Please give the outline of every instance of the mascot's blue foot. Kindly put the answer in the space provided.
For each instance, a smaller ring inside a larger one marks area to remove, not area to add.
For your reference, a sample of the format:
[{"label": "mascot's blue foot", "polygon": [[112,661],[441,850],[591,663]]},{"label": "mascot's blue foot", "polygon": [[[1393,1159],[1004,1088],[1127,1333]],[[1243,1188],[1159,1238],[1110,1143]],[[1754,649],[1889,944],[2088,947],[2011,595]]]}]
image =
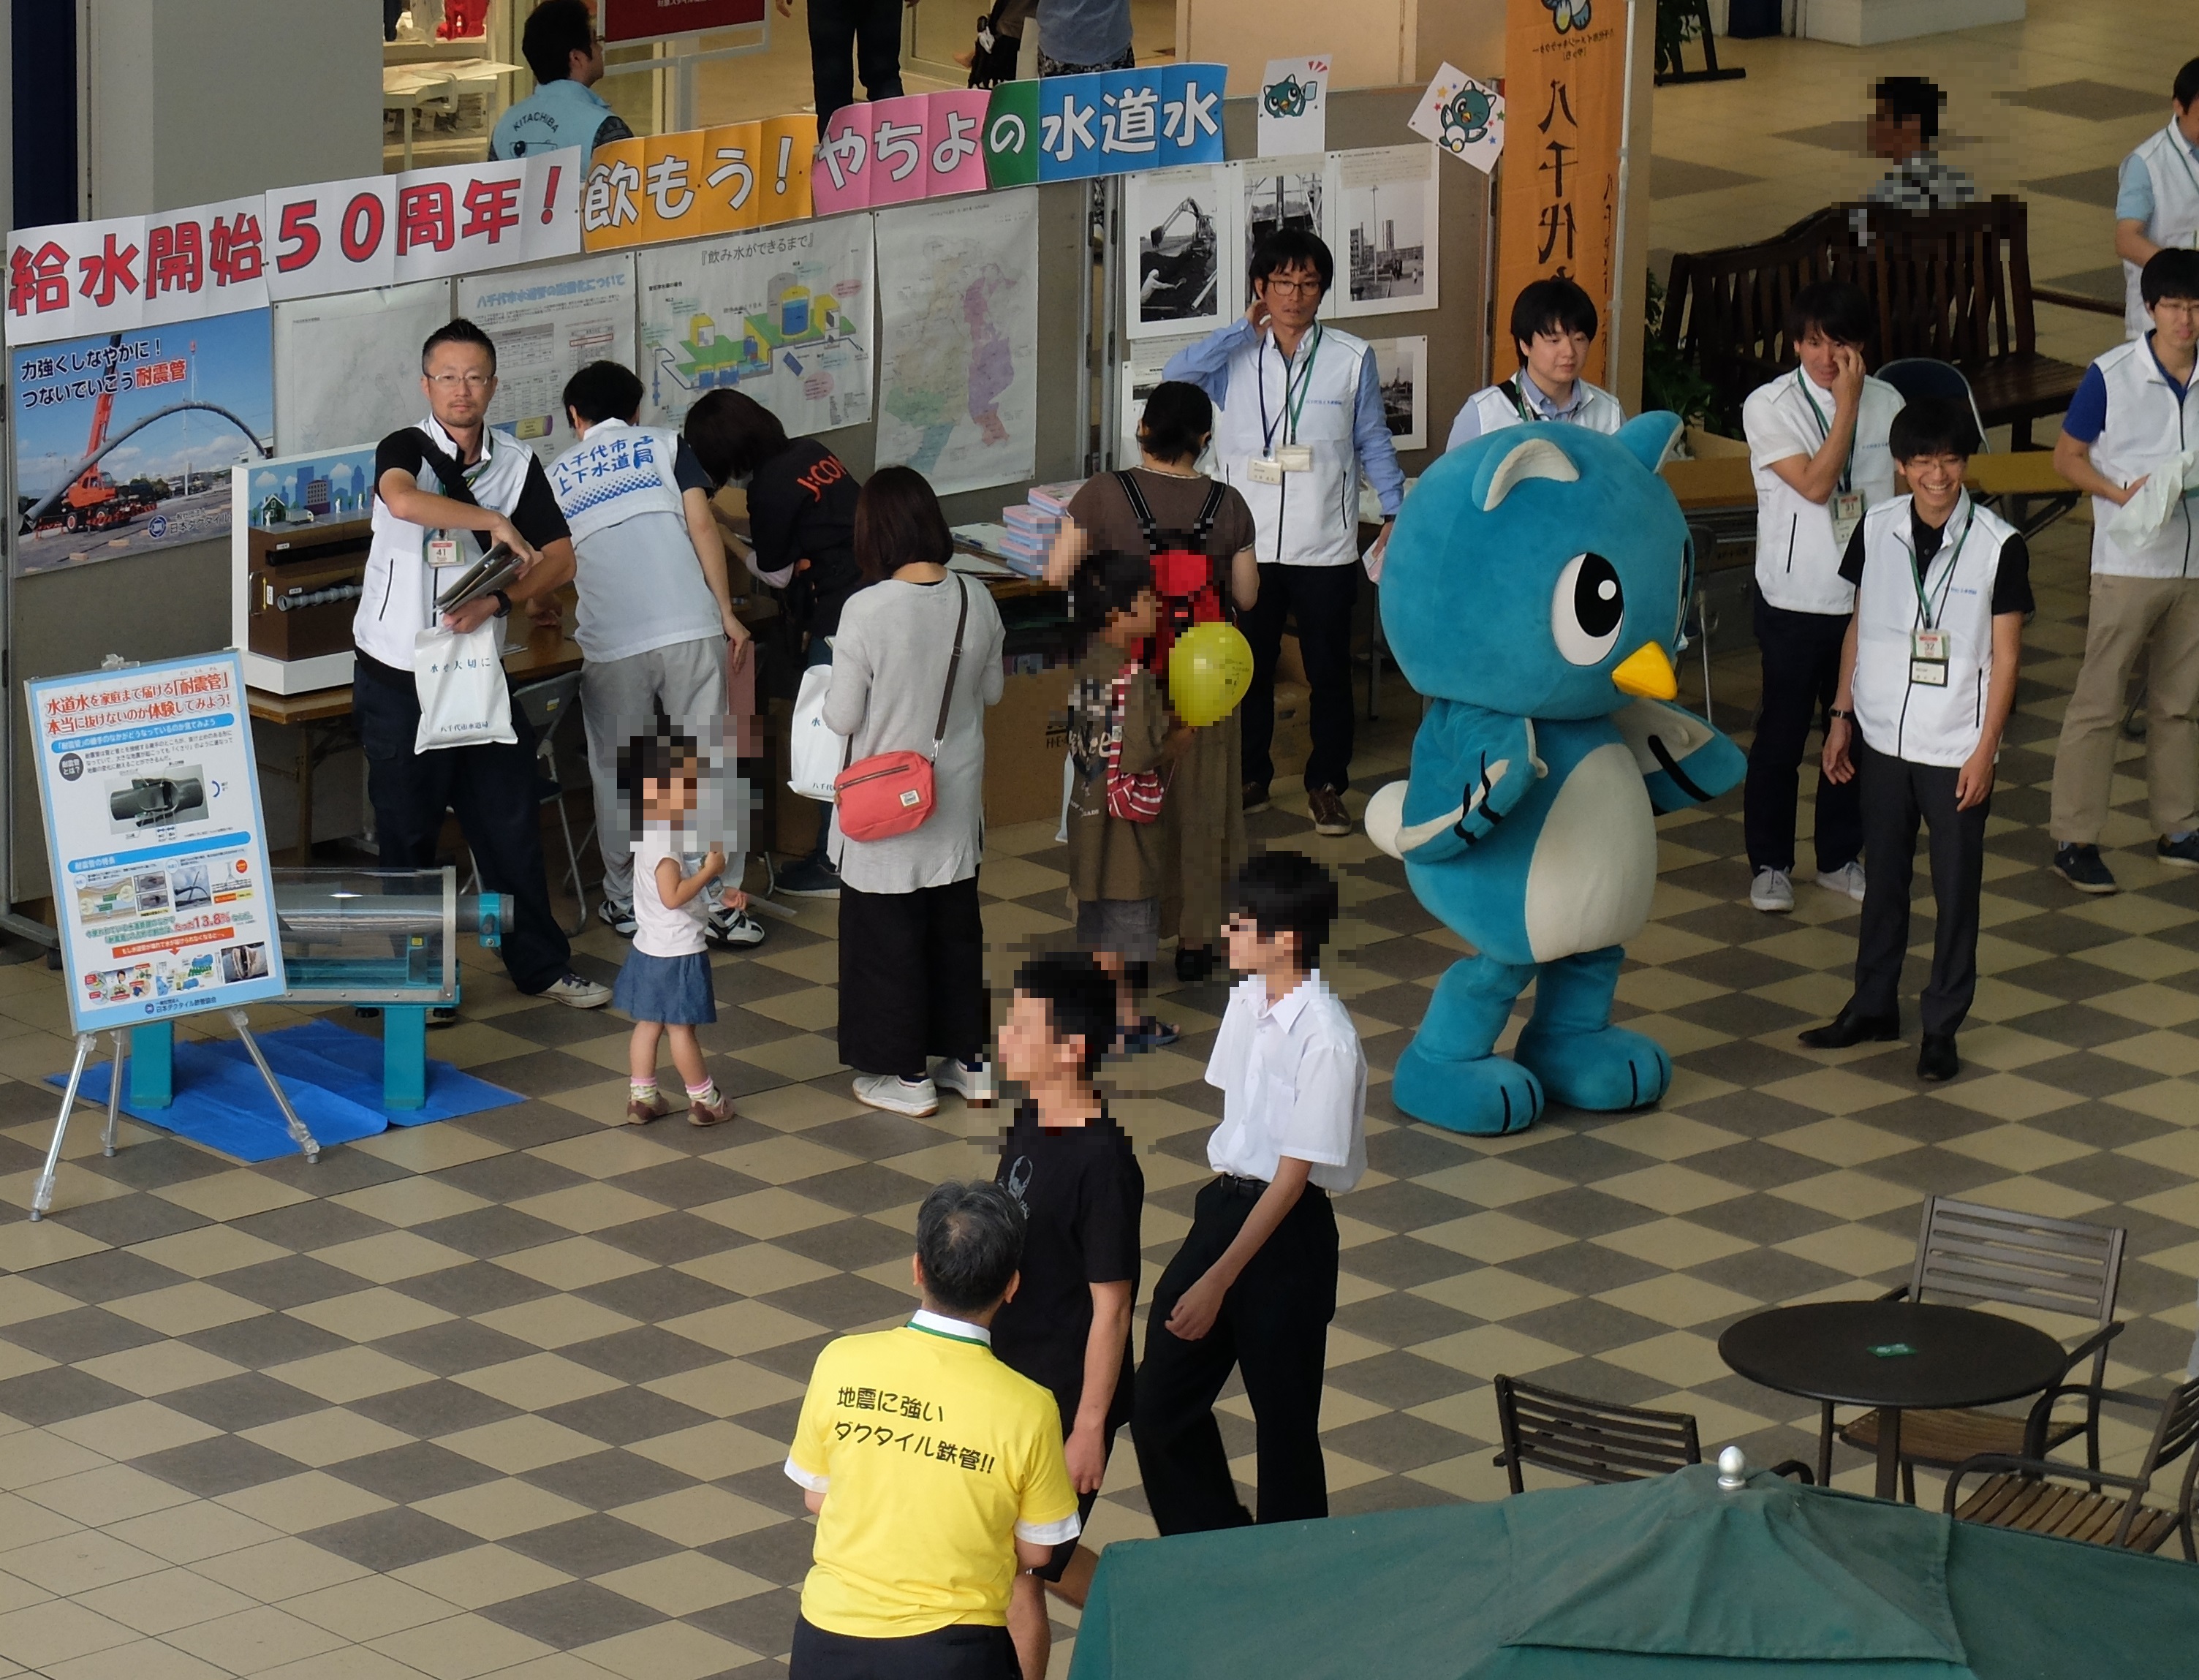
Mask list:
[{"label": "mascot's blue foot", "polygon": [[1425,1052],[1418,1039],[1400,1058],[1393,1076],[1392,1099],[1397,1107],[1412,1117],[1445,1129],[1469,1135],[1493,1135],[1524,1130],[1539,1117],[1547,1104],[1536,1075],[1516,1062],[1493,1055],[1464,1060],[1447,1060]]},{"label": "mascot's blue foot", "polygon": [[1586,1111],[1606,1111],[1630,1110],[1657,1102],[1669,1088],[1673,1070],[1668,1053],[1654,1039],[1614,1025],[1586,1033],[1537,1031],[1531,1024],[1519,1040],[1515,1053],[1519,1062],[1538,1076],[1551,1100]]}]

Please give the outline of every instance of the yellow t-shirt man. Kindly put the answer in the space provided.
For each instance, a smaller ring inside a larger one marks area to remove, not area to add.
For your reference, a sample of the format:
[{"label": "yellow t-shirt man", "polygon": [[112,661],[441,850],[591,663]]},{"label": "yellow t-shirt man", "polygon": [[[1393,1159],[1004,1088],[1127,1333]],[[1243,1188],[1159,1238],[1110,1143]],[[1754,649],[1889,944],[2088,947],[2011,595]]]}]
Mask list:
[{"label": "yellow t-shirt man", "polygon": [[957,1624],[1004,1625],[1017,1566],[1013,1540],[1054,1546],[1079,1534],[1078,1501],[1067,1477],[1058,1405],[1049,1391],[995,1360],[984,1327],[921,1310],[902,1328],[835,1339],[817,1357],[785,1471],[799,1485],[825,1495],[802,1601],[802,1617],[820,1630],[854,1638],[903,1638]]}]

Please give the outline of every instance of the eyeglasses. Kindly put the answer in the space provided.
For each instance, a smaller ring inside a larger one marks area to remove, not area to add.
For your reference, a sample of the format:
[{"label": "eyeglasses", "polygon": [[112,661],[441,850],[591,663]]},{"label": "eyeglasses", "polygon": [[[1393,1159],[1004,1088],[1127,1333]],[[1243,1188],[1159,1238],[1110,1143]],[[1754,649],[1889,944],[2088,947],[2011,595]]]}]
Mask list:
[{"label": "eyeglasses", "polygon": [[442,373],[428,376],[428,382],[440,391],[452,392],[462,388],[475,393],[484,391],[493,382],[494,376],[475,373],[458,374]]},{"label": "eyeglasses", "polygon": [[1264,283],[1267,293],[1300,296],[1319,296],[1326,290],[1323,283],[1317,278],[1293,279],[1269,277]]}]

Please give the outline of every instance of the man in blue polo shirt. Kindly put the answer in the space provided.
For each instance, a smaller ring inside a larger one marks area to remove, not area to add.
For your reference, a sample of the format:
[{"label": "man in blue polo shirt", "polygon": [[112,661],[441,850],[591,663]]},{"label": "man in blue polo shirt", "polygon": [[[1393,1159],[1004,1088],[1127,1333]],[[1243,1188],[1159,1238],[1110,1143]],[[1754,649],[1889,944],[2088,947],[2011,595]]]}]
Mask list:
[{"label": "man in blue polo shirt", "polygon": [[2127,683],[2142,651],[2147,657],[2146,777],[2159,862],[2177,868],[2199,868],[2199,531],[2181,485],[2137,531],[2117,516],[2157,471],[2183,475],[2185,453],[2199,443],[2199,250],[2159,249],[2141,271],[2141,299],[2153,330],[2109,351],[2093,362],[2070,405],[2054,452],[2056,470],[2094,500],[2091,575],[2085,660],[2065,712],[2056,760],[2050,820],[2056,872],[2081,892],[2107,895],[2117,887],[2097,846],[2109,813],[2114,764]]},{"label": "man in blue polo shirt", "polygon": [[586,150],[633,137],[629,127],[592,89],[605,73],[604,47],[586,0],[544,0],[528,17],[522,36],[522,53],[538,83],[536,92],[505,112],[492,136],[491,158],[505,160],[573,147]]}]

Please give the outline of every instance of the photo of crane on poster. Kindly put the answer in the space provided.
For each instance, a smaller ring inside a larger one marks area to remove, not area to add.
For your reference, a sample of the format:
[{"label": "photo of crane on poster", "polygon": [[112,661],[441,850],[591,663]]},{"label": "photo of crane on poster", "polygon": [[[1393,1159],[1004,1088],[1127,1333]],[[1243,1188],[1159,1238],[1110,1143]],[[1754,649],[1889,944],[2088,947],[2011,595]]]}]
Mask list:
[{"label": "photo of crane on poster", "polygon": [[16,348],[9,353],[15,405],[10,440],[15,462],[15,572],[20,577],[226,536],[230,528],[230,468],[272,453],[275,429],[270,310],[261,309]]},{"label": "photo of crane on poster", "polygon": [[676,427],[698,398],[711,389],[738,390],[773,411],[790,435],[805,435],[866,422],[872,413],[874,378],[874,259],[872,217],[863,213],[650,250],[639,254],[639,360],[633,364],[645,383],[645,423]]}]

